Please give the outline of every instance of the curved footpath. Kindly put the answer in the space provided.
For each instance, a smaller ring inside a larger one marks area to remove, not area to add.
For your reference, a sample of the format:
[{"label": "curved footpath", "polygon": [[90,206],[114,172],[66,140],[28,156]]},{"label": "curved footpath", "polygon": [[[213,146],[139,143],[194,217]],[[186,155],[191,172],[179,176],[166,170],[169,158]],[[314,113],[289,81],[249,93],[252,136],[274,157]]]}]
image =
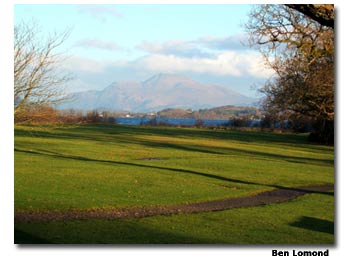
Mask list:
[{"label": "curved footpath", "polygon": [[24,211],[15,213],[15,223],[24,222],[40,222],[63,221],[81,220],[108,219],[138,218],[143,217],[161,215],[184,214],[197,213],[213,211],[220,211],[230,209],[265,205],[275,203],[285,202],[291,200],[308,193],[325,193],[334,189],[334,184],[325,184],[327,185],[311,186],[306,186],[291,188],[280,188],[269,191],[262,192],[258,194],[244,197],[230,198],[203,202],[199,202],[176,205],[155,206],[145,207],[133,207],[117,209],[97,209],[75,210],[68,210],[60,211],[56,210],[50,211]]}]

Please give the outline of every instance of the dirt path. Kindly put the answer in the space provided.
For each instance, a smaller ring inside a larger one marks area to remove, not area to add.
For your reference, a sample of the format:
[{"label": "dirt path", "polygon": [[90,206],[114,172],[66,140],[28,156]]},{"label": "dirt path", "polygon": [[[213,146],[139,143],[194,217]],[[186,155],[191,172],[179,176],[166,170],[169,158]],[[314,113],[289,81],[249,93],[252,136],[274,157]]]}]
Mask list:
[{"label": "dirt path", "polygon": [[237,208],[266,205],[268,204],[284,202],[291,200],[308,193],[324,193],[334,189],[334,185],[330,184],[325,185],[315,186],[307,186],[292,188],[281,188],[270,191],[263,192],[255,195],[250,196],[224,199],[205,202],[200,202],[176,205],[157,206],[145,207],[132,207],[120,209],[98,209],[76,210],[54,211],[28,211],[15,213],[15,223],[22,222],[40,222],[63,221],[98,219],[112,219],[135,218],[160,215],[185,214],[215,211],[219,211]]}]

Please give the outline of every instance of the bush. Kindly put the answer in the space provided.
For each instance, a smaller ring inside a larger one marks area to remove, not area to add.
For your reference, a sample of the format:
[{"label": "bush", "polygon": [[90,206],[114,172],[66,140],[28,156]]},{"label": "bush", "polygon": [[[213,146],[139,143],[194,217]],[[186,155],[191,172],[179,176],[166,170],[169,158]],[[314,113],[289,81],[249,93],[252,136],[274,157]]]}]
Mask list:
[{"label": "bush", "polygon": [[21,123],[39,123],[48,124],[55,123],[59,122],[59,112],[55,109],[52,107],[48,105],[37,105],[33,104],[35,105],[28,105],[24,106],[16,113],[14,121],[16,124]]},{"label": "bush", "polygon": [[102,122],[103,119],[102,118],[97,110],[92,110],[94,111],[90,111],[86,114],[85,121],[88,123],[98,123]]}]

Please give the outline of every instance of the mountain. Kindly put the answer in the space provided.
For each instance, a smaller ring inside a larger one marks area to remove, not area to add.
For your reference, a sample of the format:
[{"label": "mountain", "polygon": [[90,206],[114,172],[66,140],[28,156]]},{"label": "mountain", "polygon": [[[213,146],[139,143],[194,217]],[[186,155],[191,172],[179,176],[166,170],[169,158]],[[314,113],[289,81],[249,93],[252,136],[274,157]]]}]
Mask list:
[{"label": "mountain", "polygon": [[117,111],[122,110],[134,112],[143,112],[158,111],[167,108],[199,109],[204,108],[208,108],[226,105],[247,106],[253,105],[257,100],[243,95],[225,87],[200,83],[190,78],[178,75],[170,74],[158,74],[142,82],[114,82],[103,90],[99,91],[86,91],[72,94],[73,100],[62,104],[59,108],[64,109],[72,108],[84,110],[101,109],[115,110]]}]

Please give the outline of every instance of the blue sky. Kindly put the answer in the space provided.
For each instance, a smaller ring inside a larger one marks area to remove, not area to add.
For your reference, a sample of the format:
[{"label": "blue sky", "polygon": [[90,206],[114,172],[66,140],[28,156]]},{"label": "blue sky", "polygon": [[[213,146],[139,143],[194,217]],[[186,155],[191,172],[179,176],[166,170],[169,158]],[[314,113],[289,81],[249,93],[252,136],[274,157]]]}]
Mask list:
[{"label": "blue sky", "polygon": [[15,5],[15,23],[34,20],[42,30],[43,38],[53,32],[71,31],[69,37],[59,49],[69,56],[62,67],[73,74],[75,79],[69,86],[71,91],[77,91],[93,89],[102,89],[114,81],[129,80],[141,81],[161,72],[185,75],[202,82],[223,85],[250,96],[261,96],[250,87],[261,83],[273,73],[269,70],[264,68],[260,54],[240,44],[246,39],[241,25],[247,21],[247,15],[251,8],[251,5],[162,5],[158,4],[150,5],[143,4],[129,5],[37,5]]}]

